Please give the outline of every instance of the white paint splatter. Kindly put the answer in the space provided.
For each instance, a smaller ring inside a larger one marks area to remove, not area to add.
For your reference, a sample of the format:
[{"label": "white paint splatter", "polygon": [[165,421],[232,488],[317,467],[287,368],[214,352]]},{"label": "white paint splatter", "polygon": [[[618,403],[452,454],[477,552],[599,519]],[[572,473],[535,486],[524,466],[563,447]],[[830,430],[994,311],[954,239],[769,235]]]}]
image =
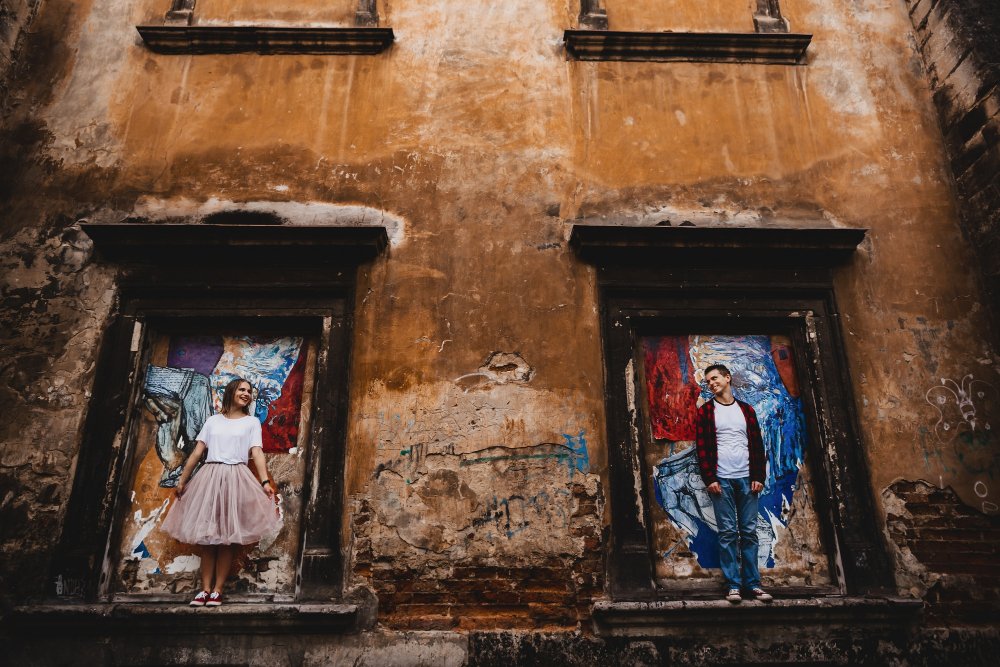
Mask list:
[{"label": "white paint splatter", "polygon": [[185,555],[177,557],[166,566],[165,571],[168,574],[178,574],[188,572],[196,572],[200,567],[200,557],[196,555]]},{"label": "white paint splatter", "polygon": [[139,547],[154,528],[157,522],[164,513],[169,505],[170,501],[169,497],[164,499],[160,507],[153,509],[147,517],[143,517],[141,508],[134,513],[134,519],[138,527],[132,539],[128,558],[135,560],[139,560],[139,556],[135,554]]}]

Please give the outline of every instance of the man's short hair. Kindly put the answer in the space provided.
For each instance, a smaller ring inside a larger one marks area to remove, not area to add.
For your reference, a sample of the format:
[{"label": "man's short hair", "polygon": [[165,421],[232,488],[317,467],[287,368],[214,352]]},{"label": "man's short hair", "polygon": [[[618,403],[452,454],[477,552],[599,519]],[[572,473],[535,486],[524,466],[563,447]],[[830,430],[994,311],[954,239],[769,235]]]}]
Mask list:
[{"label": "man's short hair", "polygon": [[706,377],[713,371],[718,371],[724,376],[728,377],[732,377],[732,374],[726,366],[722,364],[714,364],[707,367],[704,372],[704,376]]}]

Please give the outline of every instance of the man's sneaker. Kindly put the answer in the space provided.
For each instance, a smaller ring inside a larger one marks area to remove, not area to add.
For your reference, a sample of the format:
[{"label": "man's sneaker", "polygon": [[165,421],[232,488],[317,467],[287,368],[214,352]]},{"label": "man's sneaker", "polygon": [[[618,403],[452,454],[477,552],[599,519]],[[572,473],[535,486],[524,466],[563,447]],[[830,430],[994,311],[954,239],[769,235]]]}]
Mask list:
[{"label": "man's sneaker", "polygon": [[729,602],[733,604],[739,604],[742,600],[742,598],[739,589],[733,588],[726,593],[725,599]]},{"label": "man's sneaker", "polygon": [[773,596],[766,592],[760,587],[755,587],[750,590],[750,595],[755,599],[761,602],[768,603],[773,600]]},{"label": "man's sneaker", "polygon": [[209,593],[206,591],[200,591],[195,597],[189,604],[193,607],[200,607],[205,606],[209,598]]},{"label": "man's sneaker", "polygon": [[212,592],[208,597],[207,601],[204,606],[211,607],[216,607],[222,605],[222,594],[219,592]]}]

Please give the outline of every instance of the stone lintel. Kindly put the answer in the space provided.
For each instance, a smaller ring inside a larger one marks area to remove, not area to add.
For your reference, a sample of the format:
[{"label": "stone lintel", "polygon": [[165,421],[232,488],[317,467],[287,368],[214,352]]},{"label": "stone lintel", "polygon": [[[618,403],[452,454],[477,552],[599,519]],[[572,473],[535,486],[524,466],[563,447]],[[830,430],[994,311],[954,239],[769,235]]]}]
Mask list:
[{"label": "stone lintel", "polygon": [[210,265],[216,264],[302,268],[354,265],[373,259],[387,247],[387,232],[384,226],[253,225],[154,223],[124,222],[120,223],[82,223],[81,227],[93,241],[97,251],[104,260],[124,265],[159,265],[163,264]]},{"label": "stone lintel", "polygon": [[163,54],[226,54],[239,53],[284,54],[371,55],[386,51],[394,40],[392,28],[365,27],[300,27],[256,25],[250,26],[204,25],[140,25],[135,27],[149,50]]},{"label": "stone lintel", "polygon": [[599,263],[626,263],[635,265],[647,262],[675,266],[700,266],[710,261],[725,262],[732,266],[780,266],[831,267],[849,261],[868,230],[861,228],[824,228],[641,226],[574,224],[569,243],[583,260]]},{"label": "stone lintel", "polygon": [[563,32],[567,52],[572,59],[587,61],[644,61],[665,62],[674,61],[750,63],[796,65],[804,64],[806,50],[811,42],[811,35],[790,33],[707,33],[685,32],[634,32],[599,30],[578,30],[570,29]]}]

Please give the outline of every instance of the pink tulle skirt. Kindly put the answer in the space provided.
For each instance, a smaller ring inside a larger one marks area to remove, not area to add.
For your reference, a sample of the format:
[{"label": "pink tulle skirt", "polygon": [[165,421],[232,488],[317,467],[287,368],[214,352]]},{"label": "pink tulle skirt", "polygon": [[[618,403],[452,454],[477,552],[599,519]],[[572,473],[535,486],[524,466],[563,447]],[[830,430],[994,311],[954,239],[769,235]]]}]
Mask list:
[{"label": "pink tulle skirt", "polygon": [[175,539],[186,544],[212,545],[227,544],[250,544],[260,541],[262,536],[275,534],[281,525],[276,506],[266,494],[247,466],[242,464],[212,464],[204,464],[186,486],[185,493],[174,502],[160,528]]}]

